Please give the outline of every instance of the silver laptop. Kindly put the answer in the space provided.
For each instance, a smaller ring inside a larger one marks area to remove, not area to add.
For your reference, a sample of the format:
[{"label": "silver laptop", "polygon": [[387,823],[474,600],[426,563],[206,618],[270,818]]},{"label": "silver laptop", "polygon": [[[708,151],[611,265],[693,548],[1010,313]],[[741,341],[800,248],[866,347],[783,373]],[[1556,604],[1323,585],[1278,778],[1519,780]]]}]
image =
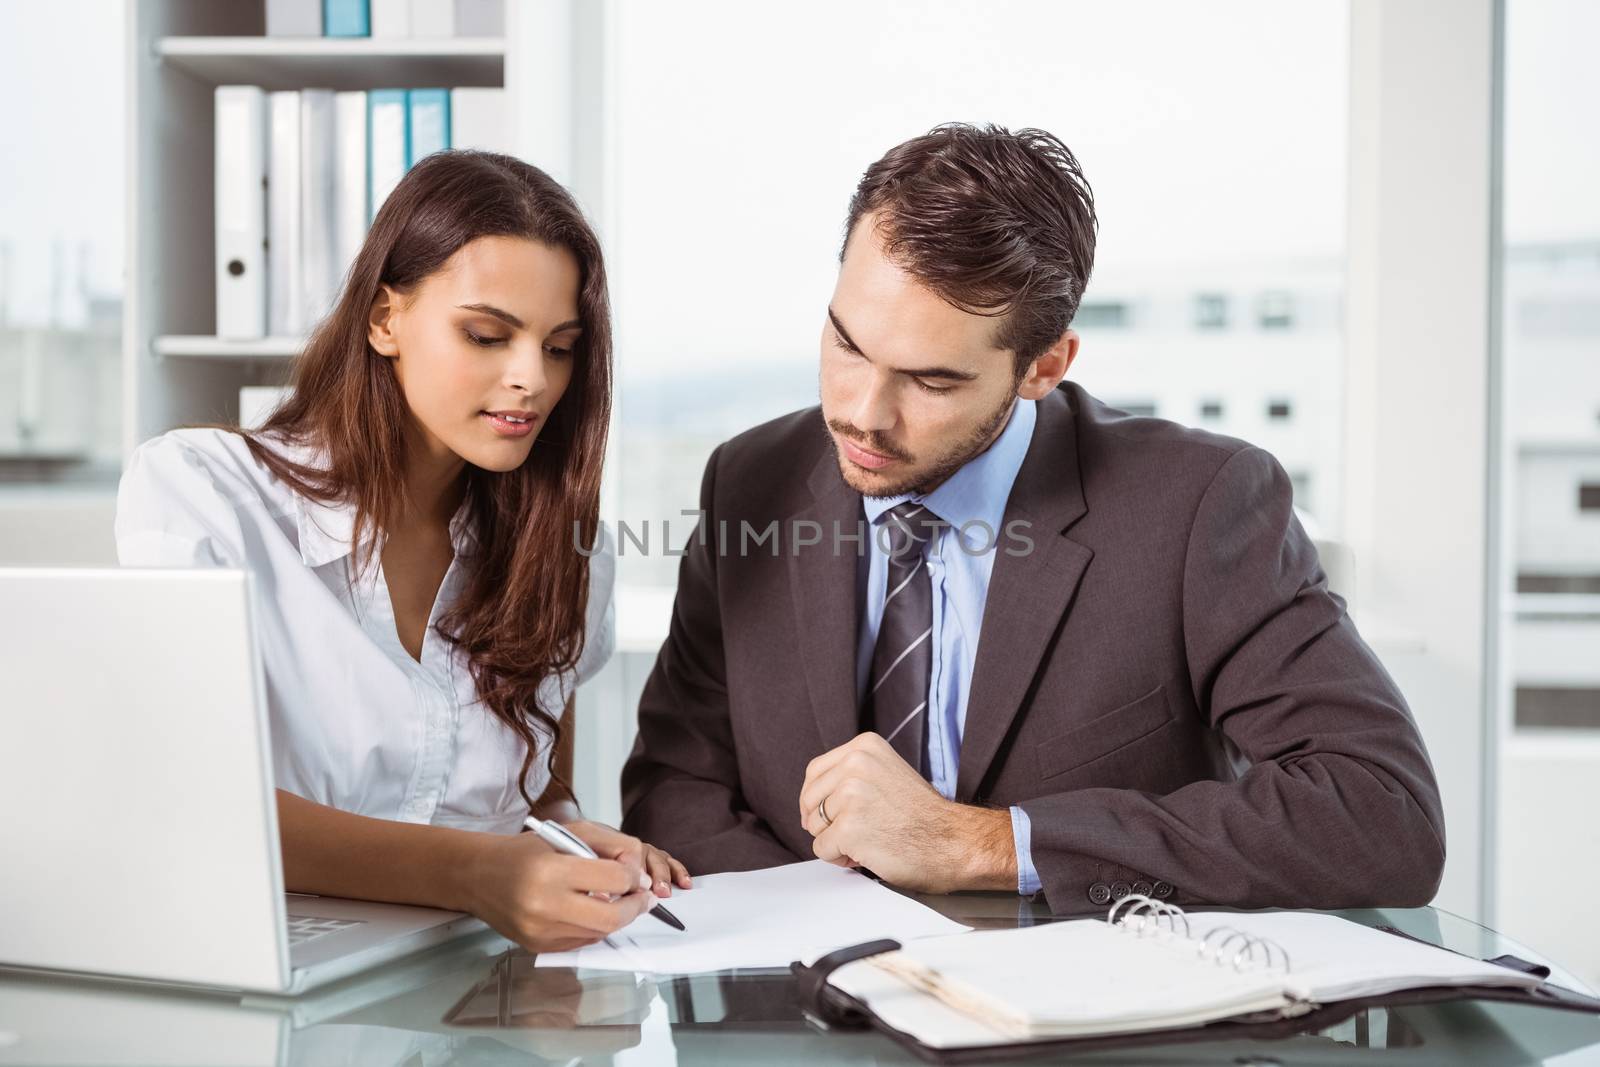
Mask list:
[{"label": "silver laptop", "polygon": [[294,994],[486,927],[480,921],[456,912],[284,893],[262,668],[255,640],[252,578],[241,570],[0,569],[0,966],[263,993]]}]

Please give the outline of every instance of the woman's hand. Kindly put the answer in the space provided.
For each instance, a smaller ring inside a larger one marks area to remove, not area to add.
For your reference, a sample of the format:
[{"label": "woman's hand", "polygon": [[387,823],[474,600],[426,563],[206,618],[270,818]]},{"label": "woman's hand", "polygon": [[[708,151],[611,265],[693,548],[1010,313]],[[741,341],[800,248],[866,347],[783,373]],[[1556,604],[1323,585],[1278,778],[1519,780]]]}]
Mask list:
[{"label": "woman's hand", "polygon": [[482,834],[463,873],[468,910],[496,931],[529,951],[562,951],[590,944],[627,925],[654,905],[656,898],[645,889],[652,883],[638,859],[628,855],[593,859],[560,854],[531,832],[508,835]]},{"label": "woman's hand", "polygon": [[584,820],[564,823],[565,827],[602,857],[635,863],[648,874],[652,891],[658,898],[669,898],[673,886],[683,889],[691,889],[691,879],[683,864],[664,851],[606,825]]}]

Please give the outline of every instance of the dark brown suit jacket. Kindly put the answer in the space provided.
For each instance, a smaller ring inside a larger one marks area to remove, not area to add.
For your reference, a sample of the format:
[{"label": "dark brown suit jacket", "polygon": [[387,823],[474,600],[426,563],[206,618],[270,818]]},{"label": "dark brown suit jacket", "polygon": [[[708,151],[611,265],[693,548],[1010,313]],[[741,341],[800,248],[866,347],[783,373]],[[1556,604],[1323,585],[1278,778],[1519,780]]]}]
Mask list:
[{"label": "dark brown suit jacket", "polygon": [[[1402,696],[1328,588],[1313,545],[1291,512],[1291,483],[1270,454],[1236,440],[1115,411],[1069,382],[1039,403],[1036,431],[1008,501],[1005,521],[1025,520],[1032,552],[1001,537],[984,612],[959,760],[957,801],[990,807],[1021,805],[1031,818],[1032,856],[1054,912],[1088,911],[1132,889],[1183,903],[1319,908],[1425,904],[1437,889],[1445,854],[1441,805],[1428,757]],[[808,761],[858,733],[855,656],[863,593],[854,543],[834,544],[831,529],[852,533],[863,516],[861,498],[845,484],[817,408],[764,424],[719,446],[703,475],[701,535],[683,558],[670,633],[642,697],[637,744],[623,771],[624,829],[671,851],[697,873],[761,867],[812,858],[811,841],[796,806]],[[806,519],[826,531],[819,544],[799,546],[813,535]],[[776,520],[779,539],[750,543]]]}]

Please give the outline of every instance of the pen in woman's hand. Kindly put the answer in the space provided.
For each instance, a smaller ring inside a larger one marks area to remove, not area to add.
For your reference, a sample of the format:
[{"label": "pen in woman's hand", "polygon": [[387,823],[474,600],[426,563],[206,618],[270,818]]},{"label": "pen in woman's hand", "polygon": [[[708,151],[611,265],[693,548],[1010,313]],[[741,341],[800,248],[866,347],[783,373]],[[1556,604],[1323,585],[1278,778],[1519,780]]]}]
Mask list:
[{"label": "pen in woman's hand", "polygon": [[[525,827],[557,850],[566,854],[586,858],[600,858],[590,847],[557,822],[539,819],[530,815],[524,822]],[[685,931],[684,925],[663,906],[658,904],[650,909],[649,914],[677,930]]]}]

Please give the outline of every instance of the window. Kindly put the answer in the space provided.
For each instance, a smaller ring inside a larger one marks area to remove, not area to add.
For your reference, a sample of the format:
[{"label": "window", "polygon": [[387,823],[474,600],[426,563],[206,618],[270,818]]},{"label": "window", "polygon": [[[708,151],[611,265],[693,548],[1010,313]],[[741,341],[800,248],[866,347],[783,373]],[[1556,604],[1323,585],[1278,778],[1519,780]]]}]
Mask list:
[{"label": "window", "polygon": [[[1087,336],[1070,376],[1107,403],[1134,399],[1133,411],[1192,413],[1233,387],[1310,398],[1274,439],[1324,492],[1341,460],[1342,317],[1349,81],[1347,0],[1278,5],[1237,2],[1162,6],[1163,33],[1148,35],[1149,8],[1074,0],[1050,4],[994,0],[977,20],[960,5],[896,5],[817,0],[798,21],[776,7],[704,0],[690,20],[674,5],[630,5],[612,33],[616,161],[605,237],[614,285],[619,419],[607,498],[629,523],[670,521],[674,548],[688,535],[706,458],[720,442],[767,419],[815,404],[823,306],[834,284],[844,212],[858,176],[889,148],[942,122],[956,120],[1050,129],[1075,151],[1096,194],[1101,229],[1094,270],[1074,325]],[[1327,315],[1266,336],[1254,328],[1255,293],[1314,293]],[[618,561],[622,587],[671,589],[679,560],[655,552]],[[1091,40],[1106,47],[1015,60],[1017,40]],[[1162,164],[1174,158],[1206,158],[1208,166],[1178,174]],[[1325,493],[1316,516],[1335,531],[1334,497]],[[718,292],[715,326],[699,313],[711,288]],[[818,55],[849,78],[816,78]],[[784,40],[782,49],[751,49],[758,39]],[[1099,92],[1107,84],[1138,86],[1138,92]]]},{"label": "window", "polygon": [[1228,324],[1228,303],[1226,295],[1211,293],[1201,293],[1195,299],[1195,324],[1198,329],[1207,330],[1224,329]]},{"label": "window", "polygon": [[1259,326],[1265,330],[1283,330],[1291,328],[1294,324],[1294,299],[1289,293],[1281,291],[1270,291],[1262,294],[1258,300],[1257,309]]},{"label": "window", "polygon": [[[1511,591],[1498,606],[1498,683],[1491,693],[1499,742],[1496,820],[1500,830],[1496,925],[1530,941],[1560,939],[1567,927],[1543,905],[1544,872],[1592,857],[1570,843],[1591,839],[1600,765],[1600,466],[1600,341],[1600,144],[1592,135],[1593,101],[1600,98],[1600,69],[1592,60],[1600,41],[1600,6],[1583,0],[1503,0],[1498,370],[1494,378],[1501,445],[1495,470],[1501,516],[1493,581]],[[1600,974],[1600,940],[1572,941],[1566,966],[1591,978]],[[1537,822],[1538,835],[1523,831]]]},{"label": "window", "polygon": [[1600,39],[1600,10],[1584,3],[1510,0],[1506,3],[1501,294],[1502,429],[1508,460],[1503,469],[1507,522],[1503,566],[1512,576],[1514,615],[1561,613],[1561,619],[1537,631],[1538,639],[1515,643],[1509,673],[1518,697],[1506,717],[1517,727],[1552,718],[1524,706],[1550,708],[1590,683],[1581,665],[1569,655],[1553,656],[1541,666],[1532,665],[1543,649],[1558,647],[1584,616],[1600,625],[1600,539],[1594,528],[1600,505],[1600,360],[1595,359],[1595,338],[1600,335],[1600,205],[1590,193],[1600,182],[1600,145],[1571,133],[1587,114],[1584,102],[1600,89],[1600,76],[1587,57]]},{"label": "window", "polygon": [[1224,406],[1222,400],[1208,400],[1201,403],[1200,414],[1202,420],[1212,422],[1221,420],[1224,415]]},{"label": "window", "polygon": [[1131,416],[1154,417],[1157,413],[1157,405],[1152,401],[1143,401],[1137,400],[1123,403],[1111,402],[1110,406]]},{"label": "window", "polygon": [[[0,85],[14,101],[36,96],[41,106],[13,108],[6,125],[5,166],[0,166],[0,460],[0,482],[113,483],[120,468],[123,197],[106,193],[122,187],[124,123],[123,4],[97,4],[94,17],[84,18],[81,5],[5,4],[0,5]],[[60,69],[59,56],[69,50],[76,58],[69,78]]]},{"label": "window", "polygon": [[1291,403],[1287,400],[1271,400],[1267,406],[1267,414],[1270,421],[1285,421],[1291,418],[1292,412]]}]

